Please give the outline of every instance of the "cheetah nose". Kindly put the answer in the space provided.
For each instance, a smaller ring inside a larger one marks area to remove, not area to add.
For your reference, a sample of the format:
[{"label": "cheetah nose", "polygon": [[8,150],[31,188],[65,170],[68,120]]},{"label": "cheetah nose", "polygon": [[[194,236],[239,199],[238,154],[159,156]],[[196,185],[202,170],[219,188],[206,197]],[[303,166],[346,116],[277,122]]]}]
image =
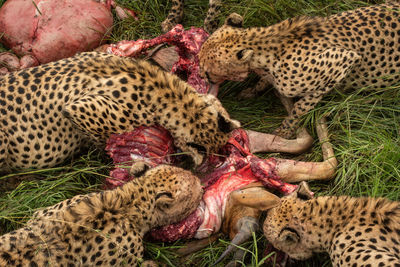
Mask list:
[{"label": "cheetah nose", "polygon": [[215,96],[216,97],[217,97],[219,86],[218,84],[210,83],[209,89],[208,93]]}]

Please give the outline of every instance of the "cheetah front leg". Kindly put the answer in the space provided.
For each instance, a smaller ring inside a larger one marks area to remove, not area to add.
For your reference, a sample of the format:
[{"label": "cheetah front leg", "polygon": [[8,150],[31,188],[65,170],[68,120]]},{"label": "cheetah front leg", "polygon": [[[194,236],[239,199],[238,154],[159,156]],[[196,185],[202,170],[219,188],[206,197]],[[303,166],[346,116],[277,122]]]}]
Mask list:
[{"label": "cheetah front leg", "polygon": [[[333,47],[325,50],[318,54],[305,58],[296,68],[292,67],[288,68],[282,67],[273,75],[280,78],[274,80],[274,85],[278,92],[287,97],[302,97],[294,105],[293,109],[281,125],[274,133],[285,138],[291,138],[295,133],[301,116],[312,110],[325,94],[329,93],[335,86],[339,86],[354,66],[360,63],[362,57],[355,52],[341,48]],[[313,72],[309,72],[307,78],[294,76],[291,82],[285,82],[282,78],[287,77],[285,72],[291,71],[300,74],[304,67],[313,68]],[[293,81],[297,79],[301,81],[301,90],[299,90],[299,86]],[[285,66],[285,62],[281,62],[281,66]]]},{"label": "cheetah front leg", "polygon": [[163,32],[165,33],[169,31],[177,24],[182,20],[183,16],[184,0],[173,0],[171,9],[166,19],[162,22],[161,27]]},{"label": "cheetah front leg", "polygon": [[221,6],[221,0],[210,0],[209,4],[209,8],[205,19],[204,22],[204,29],[209,33],[211,33],[215,31],[218,27],[218,20],[217,18],[220,12]]},{"label": "cheetah front leg", "polygon": [[308,95],[302,98],[295,103],[292,110],[282,123],[280,127],[274,131],[274,134],[282,137],[288,139],[294,136],[299,125],[300,119],[302,116],[314,108],[317,103],[323,98],[323,94],[313,93],[315,94]]}]

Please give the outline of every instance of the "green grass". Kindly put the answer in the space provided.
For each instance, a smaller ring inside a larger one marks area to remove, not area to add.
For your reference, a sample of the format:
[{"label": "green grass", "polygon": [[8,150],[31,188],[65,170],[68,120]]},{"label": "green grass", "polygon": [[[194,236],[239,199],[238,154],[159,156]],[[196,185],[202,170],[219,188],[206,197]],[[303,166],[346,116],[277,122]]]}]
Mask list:
[{"label": "green grass", "polygon": [[[400,93],[399,86],[393,86],[377,92],[368,92],[368,88],[359,88],[350,93],[334,92],[324,98],[315,110],[305,116],[303,123],[316,138],[314,122],[320,115],[327,115],[328,119],[330,136],[339,164],[337,175],[333,180],[325,182],[320,181],[310,183],[312,189],[319,195],[342,195],[384,197],[394,200],[400,200]],[[104,179],[110,168],[110,162],[102,151],[93,148],[81,156],[53,169],[11,174],[0,178],[0,231],[4,233],[21,226],[37,208],[51,205],[77,194],[100,190]],[[265,26],[296,15],[327,15],[384,1],[307,0],[225,0],[219,22],[222,23],[225,15],[235,12],[244,15],[245,26]],[[281,104],[270,89],[255,99],[237,101],[237,94],[246,87],[254,85],[255,81],[254,76],[243,83],[225,82],[219,96],[233,118],[240,120],[245,128],[259,131],[270,132],[278,126],[286,114]],[[160,34],[160,24],[168,12],[170,5],[169,1],[142,1],[120,0],[119,2],[138,11],[139,20],[115,21],[115,27],[110,37],[111,41],[129,39],[154,37]],[[189,265],[208,266],[217,259],[228,244],[222,240],[213,243],[208,247],[184,259],[179,258],[175,252],[182,242],[173,244],[147,243],[146,256],[162,261],[171,266],[181,266],[185,263]],[[201,26],[208,5],[207,1],[186,0],[184,27]],[[246,251],[244,262],[252,266],[257,266],[265,256],[263,252],[266,242],[261,232],[257,232],[257,236],[243,246]],[[320,145],[316,142],[312,149],[306,153],[298,156],[277,153],[260,155],[264,157],[276,156],[308,161],[320,161],[322,158]],[[320,255],[308,261],[300,263],[295,266],[331,266],[326,255]]]}]

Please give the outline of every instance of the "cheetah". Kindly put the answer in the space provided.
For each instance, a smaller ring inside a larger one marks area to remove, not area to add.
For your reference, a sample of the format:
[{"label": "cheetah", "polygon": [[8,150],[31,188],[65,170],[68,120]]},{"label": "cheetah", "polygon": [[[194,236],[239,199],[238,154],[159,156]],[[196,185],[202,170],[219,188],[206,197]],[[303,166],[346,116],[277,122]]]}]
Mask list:
[{"label": "cheetah", "polygon": [[333,266],[400,266],[400,202],[393,202],[383,198],[357,198],[345,196],[339,196],[319,197],[305,201],[293,194],[281,199],[280,204],[268,211],[263,227],[264,233],[269,242],[275,247],[283,251],[294,259],[303,260],[310,258],[314,252],[329,252]]},{"label": "cheetah", "polygon": [[343,90],[360,87],[368,87],[376,89],[391,85],[399,81],[400,59],[400,3],[389,3],[366,7],[326,17],[303,17],[291,18],[268,27],[242,28],[243,18],[235,12],[226,18],[223,26],[213,33],[203,45],[199,54],[201,76],[214,85],[213,90],[216,91],[216,86],[225,80],[243,81],[251,71],[261,76],[260,82],[254,88],[245,90],[242,95],[252,95],[265,88],[266,83],[272,84],[281,96],[298,99],[289,115],[274,133],[286,138],[292,138],[299,125],[301,116],[313,109],[318,102],[335,87]]},{"label": "cheetah", "polygon": [[[161,27],[163,32],[167,32],[173,28],[177,24],[182,20],[183,16],[184,0],[172,0],[172,5],[168,15],[166,19],[162,22]],[[204,28],[209,34],[216,30],[218,26],[218,22],[216,19],[220,11],[221,5],[221,0],[209,0],[209,8],[206,17],[204,21]]]},{"label": "cheetah", "polygon": [[103,145],[111,134],[130,131],[137,126],[158,124],[170,131],[177,147],[191,155],[195,164],[200,164],[205,154],[217,152],[218,148],[226,143],[232,130],[240,126],[239,122],[231,119],[219,101],[213,96],[199,94],[190,86],[176,76],[162,70],[158,67],[144,61],[96,52],[85,52],[73,57],[8,74],[0,78],[0,170],[32,167],[39,168],[51,167],[61,162],[69,157],[88,141]]},{"label": "cheetah", "polygon": [[135,266],[142,261],[144,249],[142,242],[145,233],[152,228],[169,224],[182,220],[195,210],[200,203],[202,192],[200,180],[190,172],[177,167],[162,165],[149,170],[142,176],[129,182],[121,187],[108,191],[79,195],[42,210],[36,212],[31,220],[22,228],[4,235],[0,237],[0,266],[120,266],[124,265]]},{"label": "cheetah", "polygon": [[148,62],[96,52],[85,52],[70,58],[7,74],[0,79],[0,170],[4,170],[33,167],[38,168],[50,167],[60,163],[69,157],[88,141],[103,145],[111,134],[130,131],[137,126],[158,124],[169,130],[174,138],[175,145],[192,156],[195,164],[200,164],[205,154],[216,152],[218,148],[226,143],[232,130],[240,126],[239,122],[231,119],[219,101],[213,96],[199,94],[190,86],[176,76],[166,72]]}]

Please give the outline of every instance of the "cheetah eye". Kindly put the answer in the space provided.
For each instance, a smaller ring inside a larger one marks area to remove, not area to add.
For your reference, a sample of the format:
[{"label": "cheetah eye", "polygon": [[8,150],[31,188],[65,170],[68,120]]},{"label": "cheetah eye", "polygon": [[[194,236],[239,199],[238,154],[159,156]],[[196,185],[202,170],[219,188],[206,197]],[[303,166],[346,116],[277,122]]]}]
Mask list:
[{"label": "cheetah eye", "polygon": [[187,143],[187,145],[194,148],[200,153],[206,154],[207,151],[205,147],[201,145],[195,144],[197,143],[189,142],[191,143]]},{"label": "cheetah eye", "polygon": [[163,197],[171,198],[171,199],[173,198],[171,193],[169,192],[160,192],[162,193],[158,193],[155,198],[155,200],[157,200]]},{"label": "cheetah eye", "polygon": [[280,234],[279,234],[281,238],[281,241],[283,241],[291,244],[299,242],[300,238],[300,237],[297,231],[294,229],[290,227],[287,227],[283,228]]}]

